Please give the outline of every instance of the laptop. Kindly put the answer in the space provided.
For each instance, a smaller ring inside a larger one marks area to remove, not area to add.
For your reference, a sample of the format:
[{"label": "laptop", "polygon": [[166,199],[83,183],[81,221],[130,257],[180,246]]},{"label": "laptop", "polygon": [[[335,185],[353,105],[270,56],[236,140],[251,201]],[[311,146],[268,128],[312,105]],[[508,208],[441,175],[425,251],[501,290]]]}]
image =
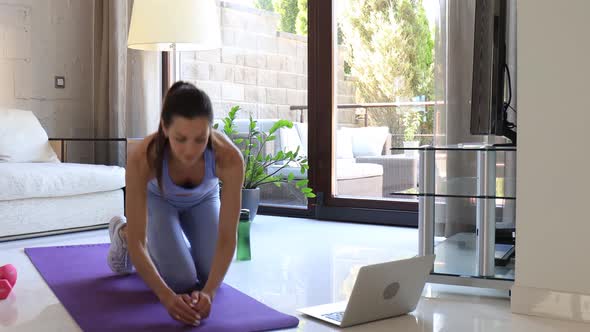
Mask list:
[{"label": "laptop", "polygon": [[305,308],[296,310],[301,313],[341,327],[346,327],[382,319],[403,315],[415,310],[422,293],[427,278],[433,267],[435,256],[430,255],[360,267],[352,292],[348,301]]}]

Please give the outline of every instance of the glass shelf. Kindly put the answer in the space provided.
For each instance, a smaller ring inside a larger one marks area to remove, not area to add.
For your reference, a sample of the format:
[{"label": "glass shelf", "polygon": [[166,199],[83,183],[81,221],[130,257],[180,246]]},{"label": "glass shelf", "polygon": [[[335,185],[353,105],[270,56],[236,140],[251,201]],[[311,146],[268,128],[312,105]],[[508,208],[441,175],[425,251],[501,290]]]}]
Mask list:
[{"label": "glass shelf", "polygon": [[418,147],[394,147],[389,150],[396,151],[516,151],[516,146],[506,145],[493,145],[482,143],[460,143],[462,144],[457,144],[442,146],[431,146],[427,145]]},{"label": "glass shelf", "polygon": [[[426,163],[434,167],[434,173],[429,173],[434,180],[434,189],[426,190],[420,188],[420,178],[416,181],[417,187],[388,193],[393,196],[427,197],[432,196],[438,197],[512,200],[516,199],[514,190],[509,190],[516,187],[514,175],[508,176],[504,173],[503,162],[509,154],[516,152],[516,146],[498,145],[493,145],[481,143],[465,143],[443,146],[424,146],[408,148],[392,148],[391,151],[400,150],[416,154],[417,159],[419,153],[428,156]],[[480,175],[478,175],[478,163],[489,157],[493,158],[488,165],[496,164],[495,169],[485,170],[490,173],[487,179],[495,178],[495,189],[489,190],[483,194],[478,189]],[[459,171],[451,165],[459,166]]]},{"label": "glass shelf", "polygon": [[[400,191],[391,192],[390,195],[402,196],[423,197],[433,196],[436,197],[459,198],[472,198],[491,199],[516,200],[516,197],[512,195],[507,195],[502,193],[505,184],[513,187],[514,183],[514,179],[510,179],[507,181],[503,178],[496,178],[496,195],[479,195],[475,193],[477,185],[476,183],[477,179],[473,177],[461,179],[457,178],[451,179],[455,182],[465,182],[460,185],[453,184],[453,186],[459,189],[450,189],[446,181],[440,180],[435,187],[435,193],[428,193],[420,192],[420,187],[415,187]],[[469,193],[465,194],[457,193],[458,190],[465,192],[473,191],[474,193]],[[470,190],[465,188],[473,188]]]}]

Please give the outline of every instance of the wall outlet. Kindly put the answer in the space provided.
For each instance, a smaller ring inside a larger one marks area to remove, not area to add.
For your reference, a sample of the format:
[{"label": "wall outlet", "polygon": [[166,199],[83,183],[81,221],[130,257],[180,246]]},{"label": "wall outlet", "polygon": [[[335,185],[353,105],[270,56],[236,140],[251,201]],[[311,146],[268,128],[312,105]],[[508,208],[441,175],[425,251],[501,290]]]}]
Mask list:
[{"label": "wall outlet", "polygon": [[65,87],[65,77],[63,76],[56,76],[54,77],[55,87],[57,89],[64,89]]}]

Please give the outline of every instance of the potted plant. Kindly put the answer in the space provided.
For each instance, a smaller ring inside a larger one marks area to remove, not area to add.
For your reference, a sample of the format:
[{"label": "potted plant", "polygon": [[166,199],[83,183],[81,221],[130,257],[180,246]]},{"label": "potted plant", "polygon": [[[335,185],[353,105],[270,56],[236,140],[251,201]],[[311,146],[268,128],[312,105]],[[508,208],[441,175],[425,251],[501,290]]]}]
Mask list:
[{"label": "potted plant", "polygon": [[[307,157],[299,156],[299,147],[294,151],[276,151],[272,153],[264,154],[266,144],[275,140],[281,128],[293,128],[293,123],[288,120],[278,120],[267,133],[260,132],[257,127],[257,121],[250,116],[248,129],[248,133],[238,133],[234,122],[240,107],[235,105],[230,111],[228,116],[222,119],[223,126],[222,130],[240,149],[243,155],[245,165],[244,180],[242,191],[242,207],[250,210],[251,221],[256,215],[260,199],[260,187],[264,185],[275,185],[279,187],[284,183],[294,183],[306,198],[312,198],[316,196],[308,185],[308,179],[295,180],[295,173],[289,172],[286,175],[281,171],[287,167],[291,168],[296,167],[303,175],[309,168]],[[280,167],[274,167],[271,173],[268,168],[273,165],[277,165]],[[218,129],[219,125],[215,124],[213,128]]]},{"label": "potted plant", "polygon": [[[415,148],[419,147],[419,140],[414,139],[416,135],[422,122],[422,113],[411,110],[403,113],[402,117],[402,121],[404,128],[404,139],[403,144],[404,148]],[[408,156],[417,154],[418,151],[406,150],[406,154]]]}]

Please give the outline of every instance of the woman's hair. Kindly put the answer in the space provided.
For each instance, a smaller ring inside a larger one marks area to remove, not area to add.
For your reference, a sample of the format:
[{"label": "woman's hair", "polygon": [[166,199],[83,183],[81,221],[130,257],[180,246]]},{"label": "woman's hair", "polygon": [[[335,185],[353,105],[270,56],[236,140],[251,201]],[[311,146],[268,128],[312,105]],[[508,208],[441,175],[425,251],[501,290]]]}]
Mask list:
[{"label": "woman's hair", "polygon": [[[183,117],[189,119],[200,117],[206,118],[211,126],[213,119],[213,111],[210,99],[206,93],[188,82],[178,81],[169,88],[164,99],[158,130],[154,138],[149,144],[147,150],[147,158],[151,168],[155,169],[158,185],[161,191],[163,191],[162,181],[162,174],[164,154],[166,146],[170,143],[164,133],[163,127],[168,128],[175,117]],[[209,139],[207,147],[211,147],[211,143]],[[151,158],[154,154],[156,158]]]}]

